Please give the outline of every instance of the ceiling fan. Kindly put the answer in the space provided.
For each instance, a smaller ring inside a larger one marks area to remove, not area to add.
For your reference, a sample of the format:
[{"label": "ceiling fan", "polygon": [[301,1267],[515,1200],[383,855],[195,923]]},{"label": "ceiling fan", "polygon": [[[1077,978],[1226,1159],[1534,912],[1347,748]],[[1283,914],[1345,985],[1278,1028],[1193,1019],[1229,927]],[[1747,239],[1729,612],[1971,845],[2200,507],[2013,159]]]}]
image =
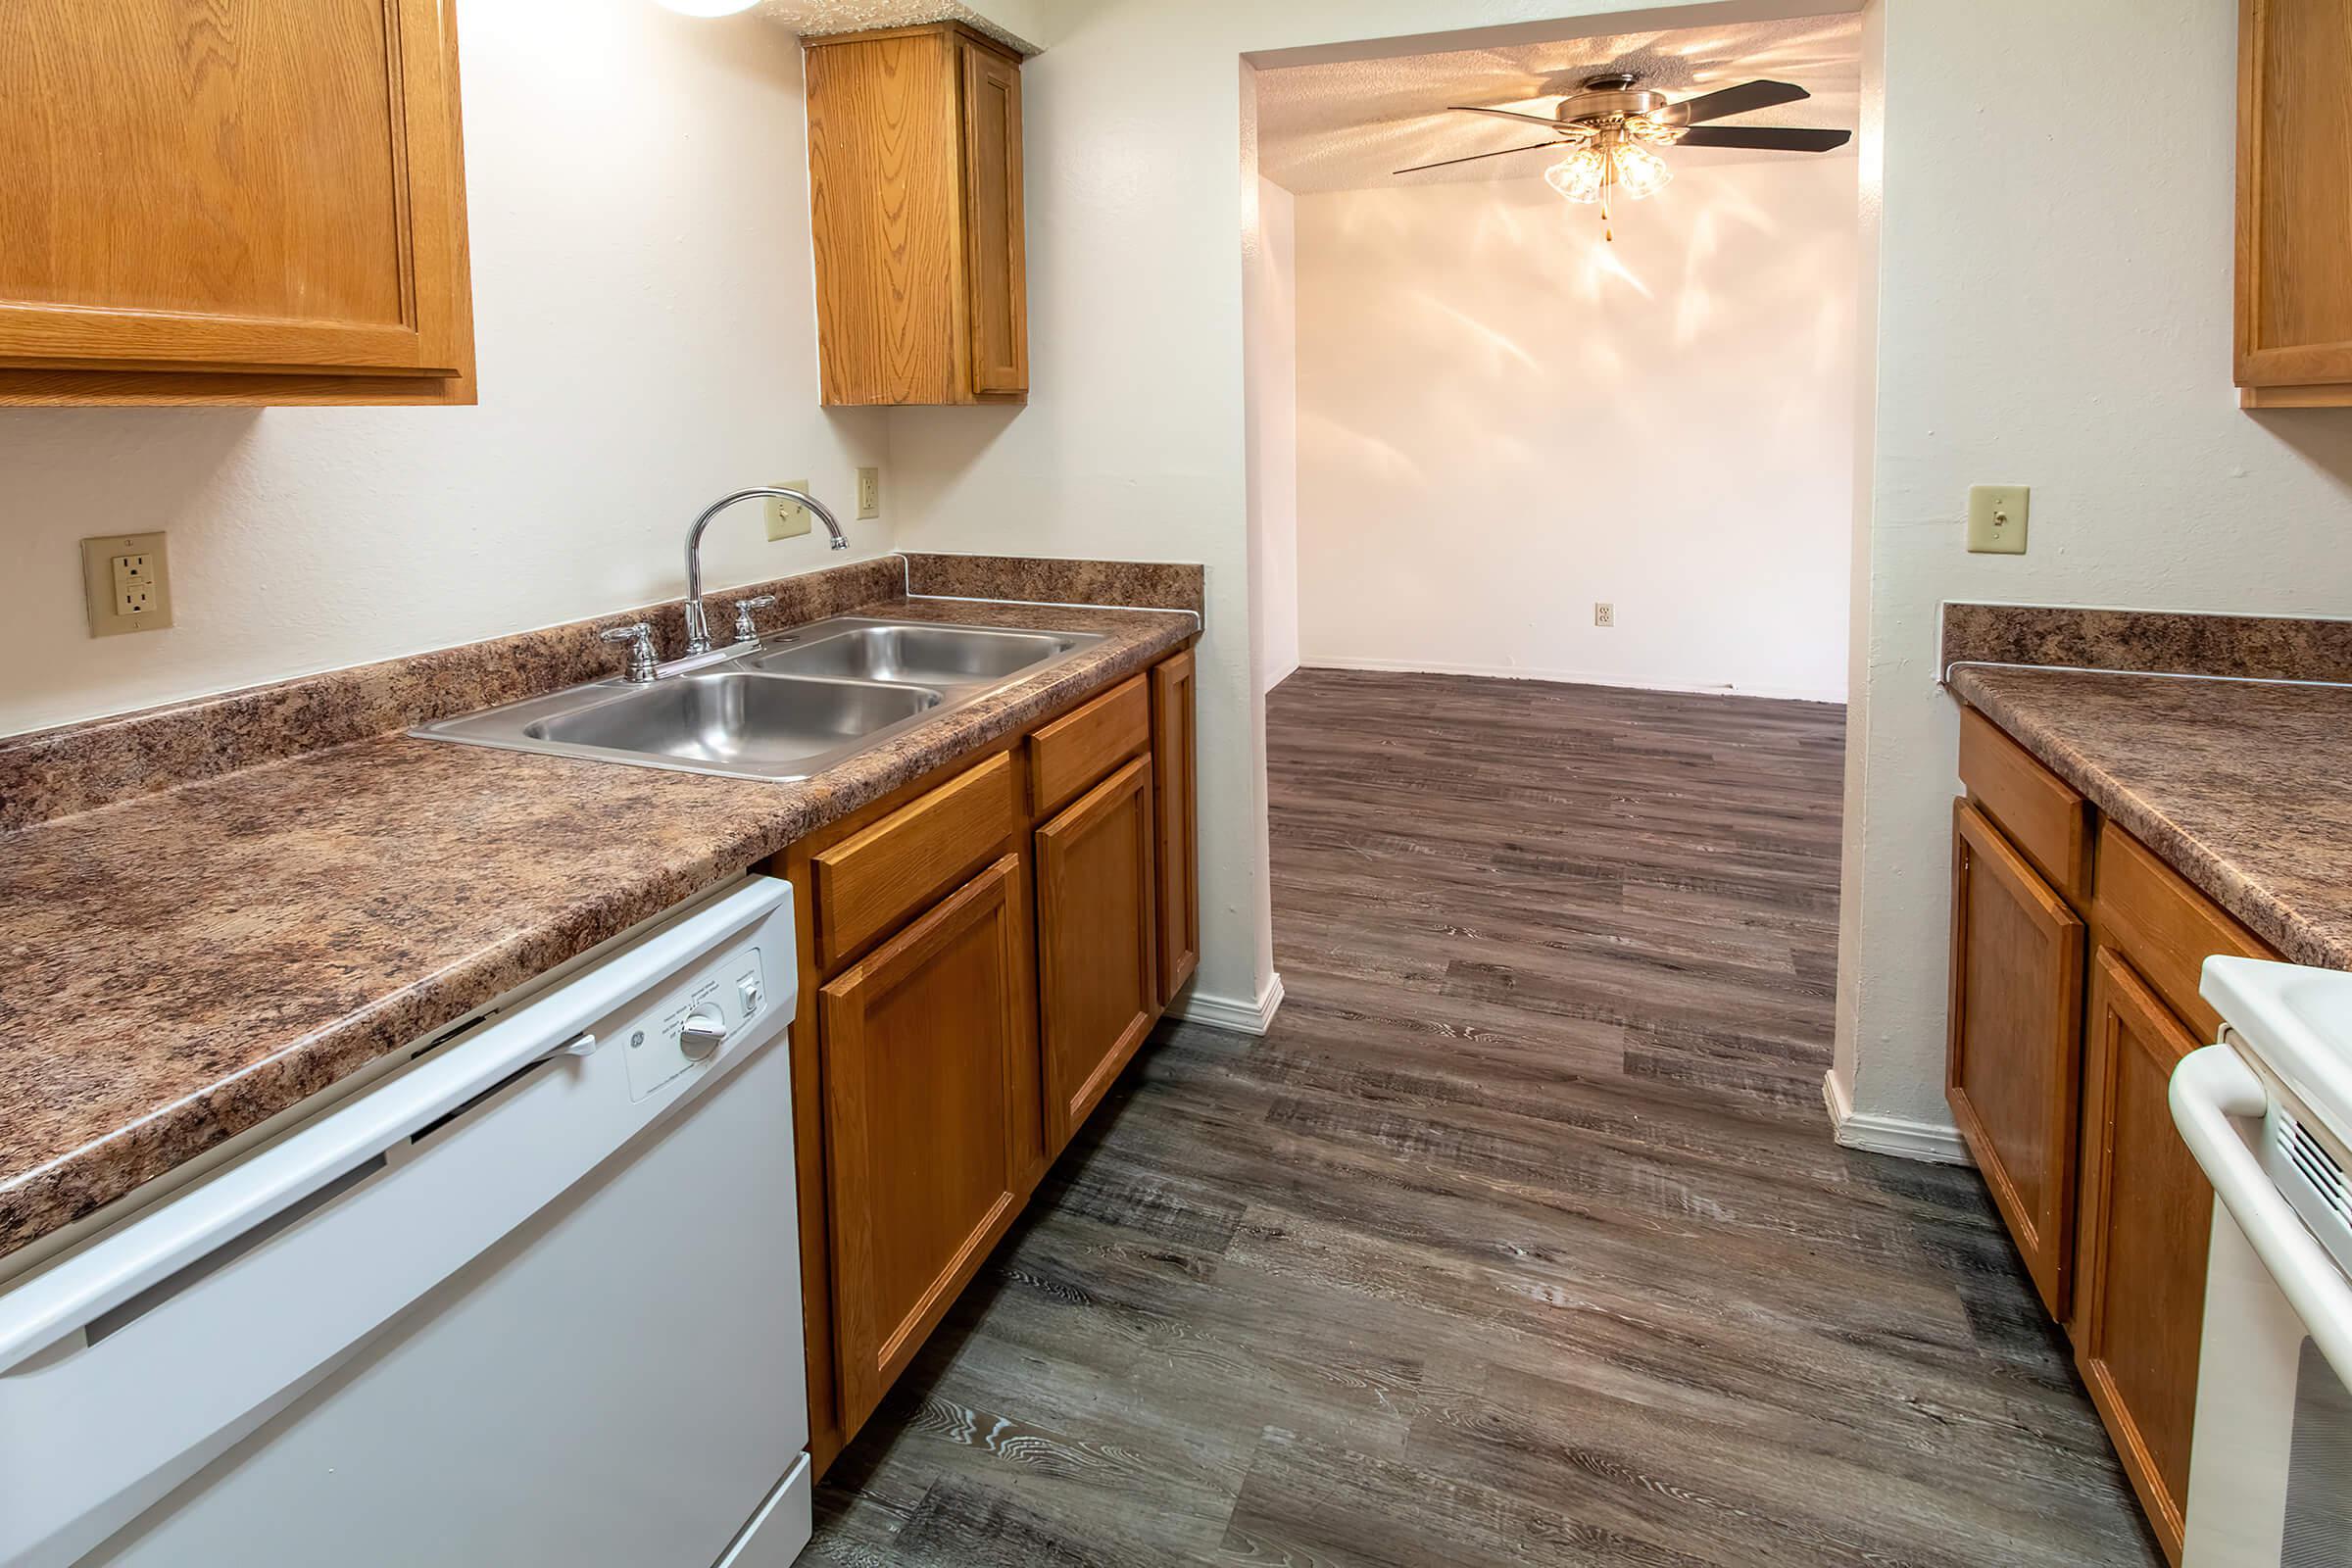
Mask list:
[{"label": "ceiling fan", "polygon": [[1825,153],[1851,139],[1851,130],[1750,126],[1719,126],[1700,122],[1810,98],[1810,93],[1795,84],[1759,79],[1676,102],[1639,85],[1639,75],[1617,73],[1591,76],[1561,101],[1553,118],[1492,107],[1448,106],[1452,109],[1544,125],[1553,133],[1546,140],[1499,151],[1433,162],[1396,171],[1398,174],[1536,150],[1569,149],[1569,156],[1544,173],[1547,183],[1571,202],[1600,204],[1605,238],[1613,240],[1608,205],[1615,190],[1635,200],[1653,194],[1672,178],[1672,170],[1654,149],[1669,144]]}]

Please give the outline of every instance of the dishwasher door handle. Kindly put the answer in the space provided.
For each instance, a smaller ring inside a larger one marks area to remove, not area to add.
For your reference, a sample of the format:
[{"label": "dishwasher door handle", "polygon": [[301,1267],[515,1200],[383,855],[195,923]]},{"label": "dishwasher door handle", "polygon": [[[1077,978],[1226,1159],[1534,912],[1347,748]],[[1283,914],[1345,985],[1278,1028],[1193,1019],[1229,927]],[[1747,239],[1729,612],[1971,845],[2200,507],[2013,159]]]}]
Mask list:
[{"label": "dishwasher door handle", "polygon": [[2230,1046],[2219,1044],[2199,1048],[2181,1059],[2169,1082],[2168,1098],[2176,1124],[2222,1203],[2339,1378],[2352,1384],[2352,1292],[2341,1270],[2289,1204],[2233,1126],[2233,1121],[2258,1119],[2267,1114],[2269,1096],[2263,1083]]},{"label": "dishwasher door handle", "polygon": [[23,1362],[345,1176],[540,1059],[574,1048],[582,1031],[791,901],[790,885],[774,878],[756,877],[420,1060],[416,1065],[206,1181],[171,1198],[0,1295],[0,1379]]}]

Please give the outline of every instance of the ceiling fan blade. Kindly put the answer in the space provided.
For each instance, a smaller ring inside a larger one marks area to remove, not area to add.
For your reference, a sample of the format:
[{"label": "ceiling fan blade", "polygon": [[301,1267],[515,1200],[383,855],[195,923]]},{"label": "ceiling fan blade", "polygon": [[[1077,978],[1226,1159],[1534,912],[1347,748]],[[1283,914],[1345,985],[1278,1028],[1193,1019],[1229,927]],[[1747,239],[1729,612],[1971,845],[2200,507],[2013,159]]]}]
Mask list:
[{"label": "ceiling fan blade", "polygon": [[1447,106],[1453,112],[1468,112],[1527,122],[1559,129],[1560,122],[1556,120],[1541,116],[1500,109],[1472,106]]},{"label": "ceiling fan blade", "polygon": [[1769,80],[1753,80],[1667,106],[1654,117],[1665,123],[1693,123],[1806,99],[1811,96],[1807,90],[1791,83]]},{"label": "ceiling fan blade", "polygon": [[1532,150],[1548,150],[1558,148],[1561,144],[1556,140],[1534,144],[1414,166],[1395,171],[1395,174],[1400,174]]},{"label": "ceiling fan blade", "polygon": [[1676,137],[1675,145],[1812,152],[1824,152],[1845,145],[1853,134],[1850,130],[1745,126],[1696,126]]}]

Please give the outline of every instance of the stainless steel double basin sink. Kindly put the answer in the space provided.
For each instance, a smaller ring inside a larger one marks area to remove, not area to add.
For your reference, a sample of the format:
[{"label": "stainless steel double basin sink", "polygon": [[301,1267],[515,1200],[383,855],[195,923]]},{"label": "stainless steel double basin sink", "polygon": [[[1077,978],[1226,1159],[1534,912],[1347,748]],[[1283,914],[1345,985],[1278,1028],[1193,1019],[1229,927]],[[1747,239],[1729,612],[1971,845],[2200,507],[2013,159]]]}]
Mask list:
[{"label": "stainless steel double basin sink", "polygon": [[836,617],[716,653],[706,662],[644,682],[609,679],[418,727],[417,736],[550,755],[774,781],[804,779],[919,723],[1041,673],[1102,641],[1102,635],[961,626],[862,617]]}]

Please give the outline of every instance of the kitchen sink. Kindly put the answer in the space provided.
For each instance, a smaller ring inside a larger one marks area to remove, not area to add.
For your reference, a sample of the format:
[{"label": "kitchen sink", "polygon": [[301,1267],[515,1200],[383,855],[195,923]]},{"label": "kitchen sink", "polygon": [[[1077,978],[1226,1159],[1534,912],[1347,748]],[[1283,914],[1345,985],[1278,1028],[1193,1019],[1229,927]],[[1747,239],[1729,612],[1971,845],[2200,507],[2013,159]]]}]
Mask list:
[{"label": "kitchen sink", "polygon": [[746,661],[748,667],[768,671],[848,677],[927,685],[958,685],[1009,676],[1069,652],[1076,644],[1072,637],[1044,633],[933,625],[858,624],[820,637],[801,636],[795,645]]},{"label": "kitchen sink", "polygon": [[629,688],[592,706],[532,720],[521,731],[528,738],[569,746],[758,768],[790,763],[837,750],[941,705],[941,693],[916,686],[812,679],[734,671],[684,675]]},{"label": "kitchen sink", "polygon": [[628,764],[779,781],[803,779],[884,741],[904,728],[974,702],[1067,660],[1102,640],[1102,635],[955,626],[861,617],[837,617],[669,666],[653,681],[604,680],[416,728],[419,737]]}]

